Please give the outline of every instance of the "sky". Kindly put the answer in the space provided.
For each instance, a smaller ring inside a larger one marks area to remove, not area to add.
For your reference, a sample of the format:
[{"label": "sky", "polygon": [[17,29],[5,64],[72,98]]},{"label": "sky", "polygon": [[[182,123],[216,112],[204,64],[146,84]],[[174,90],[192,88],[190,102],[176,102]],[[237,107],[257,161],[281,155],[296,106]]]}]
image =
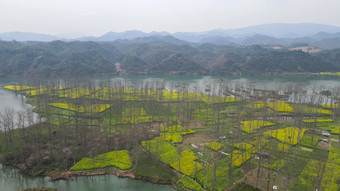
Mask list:
[{"label": "sky", "polygon": [[231,29],[262,24],[277,23],[312,23],[327,24],[336,26],[340,26],[340,0],[0,0],[0,33],[16,31],[40,33],[68,37],[73,37],[87,35],[99,36],[109,31],[120,32],[128,30],[140,30],[146,32],[156,31],[179,32],[196,32],[207,31],[215,29]]}]

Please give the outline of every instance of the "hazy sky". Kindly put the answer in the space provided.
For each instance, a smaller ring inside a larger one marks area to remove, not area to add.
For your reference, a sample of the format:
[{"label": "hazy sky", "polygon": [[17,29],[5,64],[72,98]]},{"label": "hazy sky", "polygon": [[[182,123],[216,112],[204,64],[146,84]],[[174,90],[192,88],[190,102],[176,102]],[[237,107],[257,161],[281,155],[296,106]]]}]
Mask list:
[{"label": "hazy sky", "polygon": [[188,32],[205,31],[220,28],[227,29],[243,27],[253,25],[272,23],[298,23],[303,22],[328,24],[340,26],[340,0],[0,0],[0,33],[14,31],[42,33],[56,35],[94,35],[98,36],[110,31],[141,30],[145,32],[158,31],[179,32],[177,31]]}]

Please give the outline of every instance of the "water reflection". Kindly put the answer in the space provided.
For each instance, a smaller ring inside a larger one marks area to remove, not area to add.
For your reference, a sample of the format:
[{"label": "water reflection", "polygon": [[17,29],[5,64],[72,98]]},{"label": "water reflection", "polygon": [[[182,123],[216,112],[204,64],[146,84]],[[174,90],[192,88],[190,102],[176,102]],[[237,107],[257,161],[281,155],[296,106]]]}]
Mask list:
[{"label": "water reflection", "polygon": [[22,95],[18,94],[16,94],[12,91],[6,90],[0,87],[0,113],[3,114],[9,113],[13,112],[13,116],[14,128],[17,128],[17,123],[19,118],[17,114],[20,112],[25,114],[26,118],[24,126],[26,127],[30,124],[29,123],[27,119],[27,115],[32,115],[32,123],[34,124],[40,122],[40,120],[44,121],[44,119],[39,119],[39,115],[35,113],[31,113],[33,108],[35,108],[33,106],[25,103],[26,99],[26,97]]},{"label": "water reflection", "polygon": [[48,177],[36,177],[26,176],[19,173],[17,169],[10,167],[2,166],[0,163],[0,191],[17,191],[23,188],[39,187],[42,185],[49,187],[56,188],[60,191],[93,191],[97,190],[99,191],[103,190],[108,191],[137,191],[141,190],[156,191],[162,190],[163,191],[174,191],[175,189],[168,185],[159,185],[139,180],[136,180],[128,178],[119,178],[113,175],[106,175],[83,177],[78,177],[73,180],[66,180],[50,181]]}]

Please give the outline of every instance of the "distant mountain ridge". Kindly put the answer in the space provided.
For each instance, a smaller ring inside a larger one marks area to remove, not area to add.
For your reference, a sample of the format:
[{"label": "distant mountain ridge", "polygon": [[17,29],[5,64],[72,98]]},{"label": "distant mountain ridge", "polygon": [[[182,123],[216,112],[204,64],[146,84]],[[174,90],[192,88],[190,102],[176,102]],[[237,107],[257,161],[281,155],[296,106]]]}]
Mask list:
[{"label": "distant mountain ridge", "polygon": [[270,36],[278,38],[297,38],[311,36],[317,33],[322,32],[333,33],[340,32],[340,27],[329,25],[310,23],[301,23],[293,24],[279,23],[275,23],[273,24],[266,24],[246,27],[244,28],[225,30],[225,32],[229,35],[233,36],[237,35],[248,36],[247,34],[260,34],[268,36]]},{"label": "distant mountain ridge", "polygon": [[209,43],[217,45],[253,45],[257,44],[266,45],[291,47],[292,46],[303,43],[323,49],[327,49],[340,48],[340,27],[328,25],[308,23],[288,24],[279,23],[277,24],[267,24],[235,29],[230,29],[226,30],[222,29],[218,29],[204,32],[178,32],[173,34],[166,32],[153,32],[147,33],[137,30],[133,30],[122,32],[110,32],[98,37],[90,36],[71,39],[64,39],[55,36],[31,33],[24,33],[18,32],[4,33],[0,34],[0,40],[10,41],[14,40],[19,41],[39,41],[46,42],[58,40],[67,41],[82,41],[105,42],[115,41],[126,42],[133,40],[136,42],[145,43],[160,40],[174,44],[186,44],[195,43],[200,44]]},{"label": "distant mountain ridge", "polygon": [[[170,35],[183,40],[190,41],[196,41],[203,40],[199,38],[222,36],[227,36],[235,38],[248,36],[252,36],[258,34],[280,38],[297,38],[311,36],[321,32],[328,33],[336,33],[340,32],[340,27],[336,26],[320,24],[308,23],[286,24],[288,23],[275,23],[273,24],[265,24],[233,29],[218,29],[209,31],[197,32],[177,32],[172,34],[167,32],[153,32],[147,33],[140,31],[136,30],[132,30],[123,32],[109,32],[99,37],[94,37],[92,36],[73,39],[67,39],[70,40],[82,40],[86,41],[90,40],[107,41],[113,41],[119,39],[132,39],[141,37],[160,36],[166,36]],[[0,34],[1,40],[13,39],[19,41],[25,41],[34,40],[41,41],[61,39],[60,37],[53,36],[49,35],[32,33],[16,32],[8,32]],[[188,40],[190,36],[191,40]],[[38,38],[41,37],[41,40]]]},{"label": "distant mountain ridge", "polygon": [[312,36],[313,39],[322,40],[328,38],[328,39],[331,38],[340,38],[340,32],[332,33],[322,32],[320,32]]},{"label": "distant mountain ridge", "polygon": [[0,36],[0,40],[9,41],[14,41],[12,40],[19,41],[38,41],[45,42],[58,40],[62,39],[55,36],[50,35],[33,33],[21,32],[8,32],[4,33],[1,33]]}]

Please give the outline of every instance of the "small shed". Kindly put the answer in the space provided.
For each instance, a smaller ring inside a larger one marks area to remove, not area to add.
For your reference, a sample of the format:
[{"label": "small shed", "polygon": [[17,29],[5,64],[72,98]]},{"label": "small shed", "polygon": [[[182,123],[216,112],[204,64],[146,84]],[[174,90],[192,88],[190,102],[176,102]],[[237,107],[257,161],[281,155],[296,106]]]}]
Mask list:
[{"label": "small shed", "polygon": [[328,139],[319,139],[320,142],[328,143]]}]

